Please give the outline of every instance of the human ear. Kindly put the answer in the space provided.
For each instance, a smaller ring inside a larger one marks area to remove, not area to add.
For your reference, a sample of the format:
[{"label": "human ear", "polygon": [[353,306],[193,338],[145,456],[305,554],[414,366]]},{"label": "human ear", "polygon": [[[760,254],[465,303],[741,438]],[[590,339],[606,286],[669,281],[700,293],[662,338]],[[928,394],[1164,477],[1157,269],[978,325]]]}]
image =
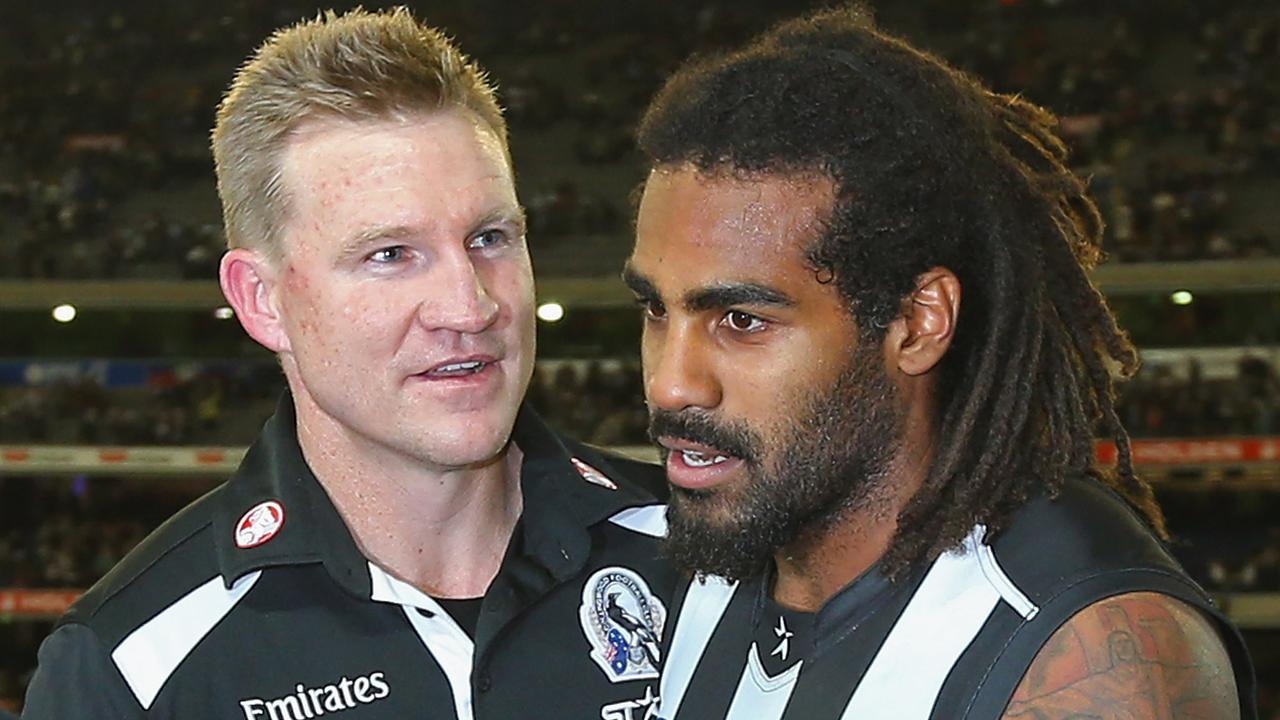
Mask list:
[{"label": "human ear", "polygon": [[890,324],[884,341],[888,361],[907,376],[923,375],[937,366],[949,348],[954,337],[961,300],[961,284],[953,272],[945,267],[935,267],[917,277],[914,290],[903,301],[901,315]]},{"label": "human ear", "polygon": [[272,263],[260,252],[245,248],[234,248],[225,253],[220,263],[219,278],[223,293],[245,331],[257,342],[275,353],[289,352],[291,348],[281,313],[274,292],[277,273]]}]

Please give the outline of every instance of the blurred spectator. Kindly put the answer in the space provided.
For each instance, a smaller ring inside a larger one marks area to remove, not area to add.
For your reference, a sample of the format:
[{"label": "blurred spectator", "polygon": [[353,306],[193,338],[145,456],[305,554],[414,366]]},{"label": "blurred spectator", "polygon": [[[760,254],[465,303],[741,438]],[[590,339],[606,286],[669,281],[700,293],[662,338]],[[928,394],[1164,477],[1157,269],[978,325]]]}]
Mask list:
[{"label": "blurred spectator", "polygon": [[[1280,255],[1276,232],[1280,210],[1264,200],[1280,189],[1280,57],[1280,8],[1252,2],[1186,4],[1154,11],[1147,4],[1086,1],[984,3],[923,1],[916,5],[878,3],[883,25],[928,43],[1003,91],[1021,93],[1059,113],[1078,170],[1093,178],[1109,224],[1112,255],[1118,261],[1220,259]],[[37,5],[5,13],[13,41],[0,44],[0,82],[14,91],[0,95],[0,276],[32,278],[211,278],[223,242],[210,178],[206,133],[228,67],[265,28],[293,20],[294,8],[239,0],[216,12],[181,3],[156,12],[70,0],[61,22],[49,22]],[[743,0],[729,9],[717,3],[600,7],[591,4],[432,6],[433,19],[465,37],[499,81],[517,152],[528,147],[530,162],[522,162],[522,193],[530,203],[532,235],[548,239],[625,234],[626,189],[636,182],[631,130],[644,104],[677,60],[734,40],[790,12],[764,0]],[[601,171],[617,178],[599,185]]]},{"label": "blurred spectator", "polygon": [[[269,362],[237,364],[237,370],[217,369],[191,370],[199,366],[183,362],[166,370],[157,365],[145,386],[110,390],[89,376],[15,387],[0,387],[0,443],[129,445],[238,444],[249,442],[272,409],[282,387],[277,367]],[[1280,373],[1267,359],[1247,354],[1239,359],[1233,375],[1208,379],[1193,356],[1176,366],[1167,362],[1146,363],[1135,378],[1120,386],[1118,411],[1133,437],[1198,437],[1236,435],[1268,435],[1280,433]],[[602,445],[644,445],[647,420],[638,361],[616,360],[549,360],[538,362],[527,400],[553,424],[571,435]],[[228,408],[236,408],[235,415],[227,417]]]}]

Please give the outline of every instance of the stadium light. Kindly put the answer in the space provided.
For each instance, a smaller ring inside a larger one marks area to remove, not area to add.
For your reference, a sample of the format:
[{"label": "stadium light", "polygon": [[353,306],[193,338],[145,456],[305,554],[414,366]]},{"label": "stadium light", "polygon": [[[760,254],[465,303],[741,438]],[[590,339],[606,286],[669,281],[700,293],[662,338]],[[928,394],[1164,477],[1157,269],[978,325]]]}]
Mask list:
[{"label": "stadium light", "polygon": [[231,307],[223,306],[214,310],[214,317],[220,320],[229,320],[235,315]]},{"label": "stadium light", "polygon": [[1193,303],[1194,297],[1191,292],[1184,290],[1177,290],[1170,296],[1170,300],[1176,305],[1184,306]]},{"label": "stadium light", "polygon": [[539,305],[536,311],[537,317],[546,322],[556,322],[562,319],[565,313],[564,307],[558,303],[551,302]]},{"label": "stadium light", "polygon": [[53,308],[52,313],[53,319],[61,323],[68,323],[75,319],[77,312],[76,308],[72,305],[68,304],[61,304]]}]

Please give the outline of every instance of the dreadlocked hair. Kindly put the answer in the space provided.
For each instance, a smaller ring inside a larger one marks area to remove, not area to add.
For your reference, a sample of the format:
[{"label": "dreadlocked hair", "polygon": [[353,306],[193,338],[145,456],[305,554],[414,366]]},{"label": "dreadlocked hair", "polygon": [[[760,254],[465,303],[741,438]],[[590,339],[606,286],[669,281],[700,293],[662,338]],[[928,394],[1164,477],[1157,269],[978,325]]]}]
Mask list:
[{"label": "dreadlocked hair", "polygon": [[[818,278],[835,282],[867,341],[881,341],[921,274],[933,267],[948,267],[959,279],[965,293],[953,342],[939,368],[934,401],[935,453],[923,484],[900,513],[897,534],[883,562],[890,575],[958,546],[977,523],[996,533],[1012,512],[1035,494],[1055,495],[1069,476],[1093,475],[1120,491],[1162,537],[1165,523],[1148,484],[1134,473],[1129,438],[1116,411],[1113,375],[1127,378],[1136,372],[1140,358],[1088,274],[1101,259],[1102,219],[1084,184],[1066,165],[1067,149],[1054,131],[1056,120],[1049,112],[1017,96],[998,94],[939,59],[875,28],[866,12],[852,7],[825,11],[781,24],[734,53],[693,59],[675,74],[653,100],[638,129],[639,145],[653,167],[691,167],[707,175],[811,177],[815,171],[834,179],[838,196],[822,231],[805,252]],[[1095,468],[1094,428],[1113,438],[1119,453],[1116,468]]]}]

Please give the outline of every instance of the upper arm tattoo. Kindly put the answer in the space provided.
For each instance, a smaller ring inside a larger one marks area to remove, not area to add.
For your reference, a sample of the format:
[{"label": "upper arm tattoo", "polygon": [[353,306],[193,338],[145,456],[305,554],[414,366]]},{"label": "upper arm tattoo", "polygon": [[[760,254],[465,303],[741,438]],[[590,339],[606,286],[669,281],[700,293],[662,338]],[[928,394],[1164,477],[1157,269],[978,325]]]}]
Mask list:
[{"label": "upper arm tattoo", "polygon": [[1003,718],[1010,720],[1230,720],[1240,718],[1234,675],[1224,645],[1209,620],[1196,610],[1171,597],[1152,593],[1133,593],[1110,598],[1087,607],[1058,629],[1036,656],[1012,698]]}]

